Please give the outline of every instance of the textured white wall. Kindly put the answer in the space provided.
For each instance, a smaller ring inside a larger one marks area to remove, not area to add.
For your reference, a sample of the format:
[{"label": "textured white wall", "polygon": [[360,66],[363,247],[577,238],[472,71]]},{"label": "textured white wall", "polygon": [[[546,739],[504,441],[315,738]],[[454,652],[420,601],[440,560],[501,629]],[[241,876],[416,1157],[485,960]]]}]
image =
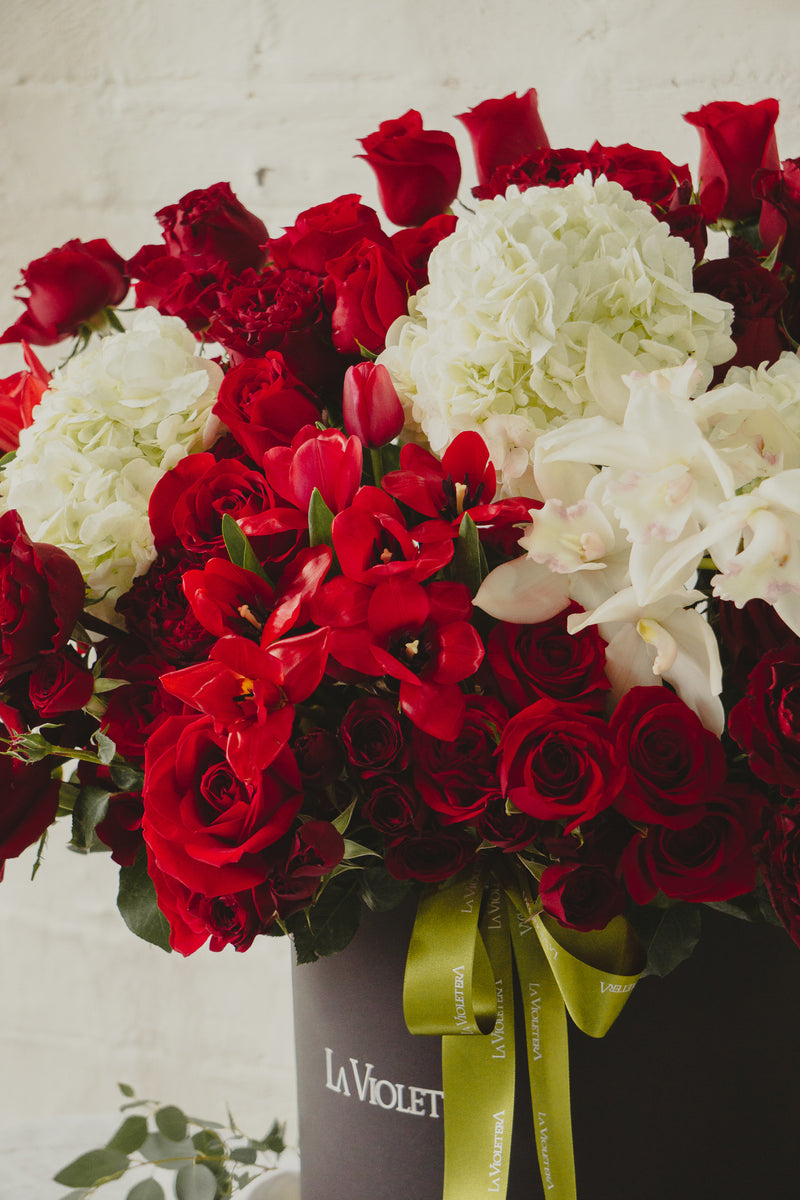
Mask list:
[{"label": "textured white wall", "polygon": [[[697,136],[680,115],[716,98],[751,102],[772,94],[780,99],[779,146],[784,157],[800,155],[800,76],[796,67],[800,10],[792,0],[670,0],[393,0],[166,0],[1,0],[0,125],[4,131],[0,197],[0,329],[18,315],[11,293],[21,266],[69,238],[105,237],[126,257],[159,234],[151,214],[191,189],[229,179],[235,192],[277,232],[301,209],[353,190],[376,202],[370,170],[352,156],[379,121],[418,107],[428,127],[450,129],[464,150],[466,199],[472,180],[471,160],[455,114],[487,98],[538,87],[541,113],[553,145],[632,142],[696,166]],[[293,1088],[286,945],[266,941],[246,954],[171,959],[131,938],[114,912],[114,864],[76,858],[54,844],[35,883],[29,884],[30,858],[9,864],[0,892],[0,1120],[112,1108],[116,1078],[194,1109],[220,1110],[223,1099],[254,1126],[291,1109]],[[22,365],[15,349],[2,347],[0,376]]]}]

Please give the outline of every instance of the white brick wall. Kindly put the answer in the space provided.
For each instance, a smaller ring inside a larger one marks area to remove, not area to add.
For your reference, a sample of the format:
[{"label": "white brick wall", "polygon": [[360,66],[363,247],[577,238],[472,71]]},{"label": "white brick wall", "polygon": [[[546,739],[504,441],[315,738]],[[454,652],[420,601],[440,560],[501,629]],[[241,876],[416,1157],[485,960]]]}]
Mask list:
[{"label": "white brick wall", "polygon": [[[474,178],[463,131],[453,116],[486,98],[537,86],[543,120],[554,145],[628,142],[661,150],[678,162],[697,163],[697,136],[680,115],[716,98],[750,102],[774,94],[783,104],[778,133],[782,156],[800,156],[800,73],[796,70],[800,7],[791,0],[684,0],[393,0],[120,0],[2,0],[0,51],[0,230],[0,329],[18,315],[11,295],[21,265],[72,237],[106,237],[126,257],[159,233],[151,214],[191,189],[224,179],[276,232],[301,209],[354,189],[375,203],[371,171],[356,158],[358,138],[415,106],[429,127],[451,130],[464,150],[464,198]],[[292,1108],[292,1091],[286,946],[267,941],[244,956],[228,952],[177,962],[135,941],[115,916],[113,866],[107,861],[78,861],[54,846],[35,884],[27,883],[30,861],[9,863],[0,892],[0,1121],[113,1107],[115,1079],[127,1079],[145,1092],[218,1112],[223,1099],[256,1125]],[[15,349],[3,347],[0,376],[22,365]]]}]

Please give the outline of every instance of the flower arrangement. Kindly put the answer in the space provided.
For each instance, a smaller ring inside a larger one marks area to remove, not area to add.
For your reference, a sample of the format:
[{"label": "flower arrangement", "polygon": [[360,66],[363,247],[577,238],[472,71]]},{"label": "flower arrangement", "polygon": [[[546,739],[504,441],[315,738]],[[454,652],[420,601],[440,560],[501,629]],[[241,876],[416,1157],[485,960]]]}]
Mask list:
[{"label": "flower arrangement", "polygon": [[[25,312],[0,340],[22,342],[28,368],[1,382],[0,713],[4,726],[0,867],[71,813],[76,848],[108,847],[121,869],[119,907],[135,933],[185,954],[290,933],[301,962],[341,950],[356,933],[363,904],[378,910],[476,875],[500,885],[522,922],[540,921],[542,939],[635,929],[653,972],[664,973],[692,951],[704,903],[756,920],[781,920],[800,944],[800,772],[795,697],[800,679],[800,325],[800,166],[777,155],[777,103],[714,103],[686,117],[701,133],[699,190],[686,167],[630,145],[579,150],[550,148],[533,92],[484,102],[461,117],[473,142],[479,184],[454,216],[462,166],[451,134],[426,130],[414,110],[362,140],[393,234],[355,194],[309,208],[277,238],[220,183],[159,211],[162,239],[124,260],[103,241],[69,243],[27,266]],[[30,348],[75,336],[76,352],[51,377]],[[705,260],[708,226],[727,234],[726,254]],[[133,285],[133,313],[118,307]]]}]

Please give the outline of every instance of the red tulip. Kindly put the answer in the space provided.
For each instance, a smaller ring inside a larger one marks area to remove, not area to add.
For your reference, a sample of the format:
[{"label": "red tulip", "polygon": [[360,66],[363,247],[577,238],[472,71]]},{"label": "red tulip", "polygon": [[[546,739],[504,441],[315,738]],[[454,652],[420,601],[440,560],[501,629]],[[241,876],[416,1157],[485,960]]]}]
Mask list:
[{"label": "red tulip", "polygon": [[343,387],[343,414],[345,427],[348,433],[357,437],[365,447],[377,449],[389,443],[402,431],[404,424],[404,411],[388,370],[381,364],[364,362],[349,368],[345,376]]}]

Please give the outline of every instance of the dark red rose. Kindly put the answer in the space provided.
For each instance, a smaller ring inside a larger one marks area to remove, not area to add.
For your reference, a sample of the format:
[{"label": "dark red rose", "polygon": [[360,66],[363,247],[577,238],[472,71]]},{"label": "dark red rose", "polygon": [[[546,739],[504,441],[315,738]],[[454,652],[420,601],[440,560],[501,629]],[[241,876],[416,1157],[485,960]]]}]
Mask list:
[{"label": "dark red rose", "polygon": [[31,425],[33,418],[33,410],[50,384],[50,375],[27,344],[23,341],[23,351],[28,370],[20,371],[0,381],[0,452],[5,453],[18,449],[20,430]]},{"label": "dark red rose", "polygon": [[470,135],[480,186],[488,183],[497,168],[514,163],[539,149],[549,147],[549,142],[538,113],[538,99],[536,90],[532,88],[520,98],[514,92],[501,99],[489,99],[457,117],[464,125]]},{"label": "dark red rose", "polygon": [[361,810],[361,815],[371,825],[390,839],[397,839],[401,834],[421,831],[425,823],[426,813],[418,792],[409,781],[386,775],[376,775],[370,779],[368,797]]},{"label": "dark red rose", "polygon": [[374,696],[363,696],[351,703],[342,719],[339,732],[350,764],[365,778],[388,771],[402,771],[408,766],[410,751],[396,705],[388,700]]},{"label": "dark red rose", "polygon": [[605,172],[607,161],[599,146],[595,144],[590,151],[568,149],[551,149],[544,146],[530,154],[497,167],[486,184],[473,187],[472,194],[479,199],[489,199],[499,195],[505,195],[509,187],[513,185],[524,191],[533,186],[563,187],[573,182],[578,175],[589,169],[593,179]]},{"label": "dark red rose", "polygon": [[229,183],[224,182],[187,193],[177,204],[167,206],[156,213],[168,251],[173,256],[190,255],[196,270],[211,269],[220,261],[237,273],[249,267],[259,268],[265,260],[264,244],[269,236],[265,224],[241,204],[232,191]]},{"label": "dark red rose", "polygon": [[481,838],[507,853],[518,851],[531,843],[540,831],[541,823],[521,812],[507,812],[505,801],[499,790],[486,796],[486,806],[474,821],[475,827]]},{"label": "dark red rose", "polygon": [[52,779],[53,760],[48,758],[32,763],[24,763],[4,754],[0,754],[0,867],[1,880],[5,861],[18,856],[29,846],[36,843],[54,819],[57,810],[60,782]]},{"label": "dark red rose", "polygon": [[192,610],[183,588],[183,575],[192,560],[168,550],[159,554],[146,574],[135,579],[129,591],[118,599],[116,609],[124,618],[128,631],[143,641],[146,646],[170,666],[179,667],[186,665],[210,648],[213,639],[201,625]]},{"label": "dark red rose", "polygon": [[782,162],[779,169],[763,169],[756,173],[754,184],[755,195],[763,201],[759,221],[759,234],[765,254],[770,254],[779,246],[778,261],[797,271],[800,266],[800,159],[789,159]]},{"label": "dark red rose", "polygon": [[512,710],[518,710],[542,697],[548,696],[556,700],[570,700],[599,715],[603,710],[609,683],[605,675],[605,645],[593,626],[571,636],[567,630],[567,617],[572,612],[580,611],[577,606],[571,605],[550,620],[532,626],[506,623],[500,623],[493,627],[487,645],[487,653],[494,677],[506,702]]},{"label": "dark red rose", "polygon": [[770,784],[777,785],[785,796],[800,796],[800,642],[794,638],[790,645],[766,654],[750,673],[745,697],[732,710],[727,724],[730,734],[748,755],[750,769],[761,779]]},{"label": "dark red rose", "polygon": [[340,741],[332,731],[321,729],[316,729],[292,739],[292,749],[303,781],[304,789],[329,787],[336,782],[344,765],[344,756]]},{"label": "dark red rose", "polygon": [[285,875],[290,878],[313,880],[314,891],[320,879],[340,863],[344,855],[345,847],[343,837],[329,821],[314,819],[301,823],[295,832],[283,868]]},{"label": "dark red rose", "polygon": [[46,718],[83,708],[94,693],[94,676],[76,652],[68,647],[61,651],[42,656],[30,676],[29,685],[30,700],[40,716]]},{"label": "dark red rose", "polygon": [[385,864],[387,871],[397,880],[413,880],[429,883],[440,882],[458,873],[470,860],[475,850],[475,844],[464,834],[451,828],[446,831],[421,832],[416,834],[406,833],[399,839],[387,845],[385,853]]},{"label": "dark red rose", "polygon": [[763,363],[771,365],[790,344],[781,327],[781,307],[787,296],[787,289],[779,278],[760,264],[750,251],[703,263],[694,270],[694,291],[708,293],[733,304],[734,312],[731,336],[736,344],[736,355],[716,369],[715,381],[724,376],[732,366],[757,367]]},{"label": "dark red rose", "polygon": [[155,678],[141,679],[126,683],[109,693],[106,708],[102,720],[102,729],[111,738],[121,756],[138,762],[143,758],[150,730],[155,723],[160,723],[168,714],[178,714],[184,711],[182,705],[162,689]]},{"label": "dark red rose", "polygon": [[248,358],[262,358],[270,351],[281,351],[292,374],[316,394],[339,385],[347,365],[331,346],[330,318],[322,303],[319,277],[306,271],[268,269],[259,274],[251,269],[227,280],[217,295],[217,309],[209,328],[209,336],[228,350],[234,365]]},{"label": "dark red rose", "polygon": [[797,644],[797,637],[780,618],[772,605],[765,601],[757,599],[747,602],[741,609],[731,602],[720,601],[718,609],[718,627],[719,638],[729,660],[729,677],[738,689],[745,691],[749,674],[768,652]]},{"label": "dark red rose", "polygon": [[0,515],[0,680],[6,680],[32,666],[39,655],[63,649],[83,608],[85,593],[84,582],[77,564],[62,549],[43,543],[31,543],[18,512],[11,510]]},{"label": "dark red rose", "polygon": [[613,917],[623,913],[626,901],[625,891],[608,868],[594,864],[570,863],[545,867],[539,885],[539,895],[544,911],[566,927],[585,931],[604,928]]},{"label": "dark red rose", "polygon": [[712,223],[720,219],[739,222],[759,216],[760,202],[753,193],[753,179],[756,171],[762,168],[777,170],[780,164],[774,129],[779,110],[778,101],[766,99],[751,105],[722,101],[713,102],[692,113],[685,114],[684,119],[698,129],[701,142],[699,173],[700,182],[699,197],[708,222]]},{"label": "dark red rose", "polygon": [[275,445],[289,445],[301,428],[319,420],[320,408],[313,393],[296,379],[280,353],[273,351],[262,358],[245,360],[226,374],[213,409],[214,414],[226,425],[238,442],[256,463],[260,463],[264,453]]},{"label": "dark red rose", "polygon": [[722,792],[711,794],[695,812],[695,819],[690,825],[677,829],[652,824],[644,835],[636,834],[621,857],[620,868],[625,885],[636,904],[645,905],[660,891],[668,897],[697,902],[723,901],[751,891],[755,885],[757,872],[753,846],[763,799],[745,787],[731,784]]},{"label": "dark red rose", "polygon": [[500,744],[500,782],[503,793],[519,810],[539,819],[551,821],[567,820],[567,832],[614,802],[624,782],[624,765],[616,758],[610,733],[606,723],[573,705],[542,698],[515,715],[505,727]]},{"label": "dark red rose", "polygon": [[395,439],[404,427],[405,417],[401,402],[388,371],[383,365],[372,362],[364,362],[350,367],[345,376],[343,387],[343,414],[345,427],[349,435],[357,436],[366,448],[380,448]]},{"label": "dark red rose", "polygon": [[413,736],[413,757],[414,779],[421,798],[428,808],[438,813],[442,824],[471,821],[477,818],[497,792],[497,769],[495,756],[501,733],[508,719],[507,711],[497,699],[486,696],[467,696],[464,722],[456,739],[446,742],[415,728]]},{"label": "dark red rose", "polygon": [[391,243],[381,228],[378,215],[372,208],[361,203],[361,196],[348,193],[332,201],[310,208],[298,216],[294,225],[286,229],[282,237],[270,240],[268,244],[269,255],[275,266],[284,269],[292,268],[322,276],[326,273],[326,262],[341,256],[354,245],[365,239],[389,247]]},{"label": "dark red rose", "polygon": [[136,306],[141,308],[151,306],[166,315],[178,316],[195,334],[206,329],[217,306],[217,293],[219,285],[219,273],[192,267],[185,257],[170,255],[164,245],[144,245],[127,264],[128,270],[135,283]]},{"label": "dark red rose", "polygon": [[365,239],[350,249],[343,255],[327,263],[328,276],[324,285],[324,300],[331,314],[333,343],[342,354],[361,355],[362,348],[376,354],[384,348],[386,332],[391,324],[407,311],[408,296],[415,288],[414,281],[406,267],[394,253]]},{"label": "dark red rose", "polygon": [[367,153],[359,156],[371,166],[377,177],[380,200],[388,219],[399,226],[418,226],[449,208],[456,198],[461,175],[461,166],[454,138],[447,132],[424,130],[420,113],[415,110],[410,110],[398,119],[381,122],[378,131],[359,141]]},{"label": "dark red rose", "polygon": [[658,151],[644,149],[626,144],[613,147],[600,146],[596,142],[592,150],[605,158],[604,174],[610,179],[618,183],[636,198],[645,201],[653,210],[666,210],[680,199],[688,202],[692,192],[691,174],[687,165],[677,166]]},{"label": "dark red rose", "polygon": [[399,229],[391,238],[393,250],[413,280],[414,290],[418,290],[429,282],[428,275],[428,261],[432,251],[438,243],[455,231],[458,219],[452,214],[443,214],[430,219],[418,228]]},{"label": "dark red rose", "polygon": [[674,829],[685,828],[696,820],[696,807],[717,791],[724,781],[726,772],[725,758],[719,738],[703,727],[698,716],[681,699],[664,687],[633,687],[621,698],[610,720],[610,730],[616,740],[618,756],[628,765],[628,779],[614,807],[631,820],[668,826]]},{"label": "dark red rose", "polygon": [[110,794],[107,814],[96,827],[95,831],[102,842],[110,848],[112,859],[120,865],[133,865],[139,850],[144,844],[141,829],[143,810],[141,794],[126,792]]},{"label": "dark red rose", "polygon": [[681,204],[659,215],[661,220],[669,226],[670,232],[673,236],[682,237],[689,244],[693,251],[696,263],[700,263],[704,257],[707,248],[708,238],[707,228],[704,214],[701,206],[697,204]]},{"label": "dark red rose", "polygon": [[213,952],[219,952],[229,945],[233,945],[237,952],[243,952],[250,948],[256,936],[267,932],[273,921],[273,913],[265,919],[261,905],[254,904],[254,891],[246,890],[241,892],[218,897],[207,897],[198,893],[193,894],[188,903],[188,909],[202,921],[209,934],[209,949]]},{"label": "dark red rose", "polygon": [[762,827],[756,846],[756,857],[775,911],[794,941],[800,946],[800,814],[793,805],[780,807],[768,807],[764,810]]},{"label": "dark red rose", "polygon": [[[216,460],[210,452],[188,455],[158,481],[150,500],[150,517],[157,547],[165,550],[176,537],[188,552],[197,555],[226,555],[222,531],[222,518],[226,513],[236,520],[261,512],[272,507],[272,495],[263,475],[236,459]],[[169,533],[170,526],[174,532],[172,538]]]},{"label": "dark red rose", "polygon": [[24,299],[25,313],[0,336],[0,343],[27,341],[36,345],[51,345],[77,333],[106,307],[117,305],[125,298],[129,284],[125,262],[103,238],[85,243],[75,239],[31,262],[22,272],[23,282],[30,294]]},{"label": "dark red rose", "polygon": [[210,717],[169,717],[150,733],[145,755],[144,810],[142,829],[146,843],[161,870],[175,877],[186,887],[207,896],[222,896],[256,886],[266,879],[268,869],[264,852],[288,831],[302,802],[299,771],[290,752],[284,748],[273,760],[268,769],[257,772],[247,783],[236,776],[225,756],[226,735],[218,733]]}]

